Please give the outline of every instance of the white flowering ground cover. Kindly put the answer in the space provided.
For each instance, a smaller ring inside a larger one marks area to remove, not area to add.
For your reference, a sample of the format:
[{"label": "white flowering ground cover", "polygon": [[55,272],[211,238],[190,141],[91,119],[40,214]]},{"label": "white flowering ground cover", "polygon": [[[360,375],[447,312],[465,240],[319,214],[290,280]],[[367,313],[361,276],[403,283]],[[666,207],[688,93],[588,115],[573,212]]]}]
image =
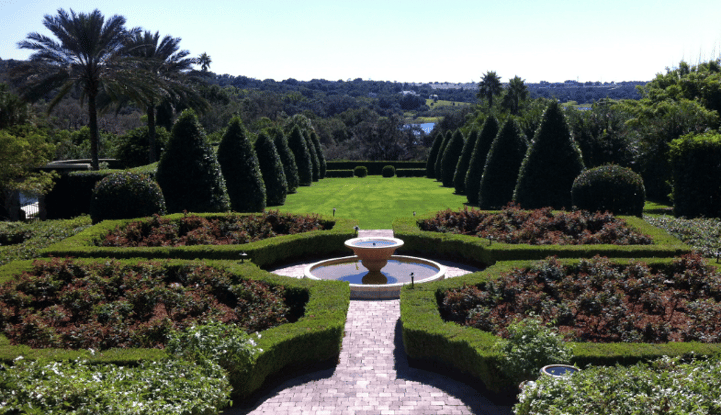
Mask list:
[{"label": "white flowering ground cover", "polygon": [[579,415],[583,414],[606,415],[645,414],[656,415],[688,415],[721,414],[721,362],[717,359],[683,361],[679,358],[663,358],[649,364],[639,364],[629,367],[591,367],[565,378],[556,379],[545,376],[527,385],[519,396],[519,403],[514,406],[515,415]]}]

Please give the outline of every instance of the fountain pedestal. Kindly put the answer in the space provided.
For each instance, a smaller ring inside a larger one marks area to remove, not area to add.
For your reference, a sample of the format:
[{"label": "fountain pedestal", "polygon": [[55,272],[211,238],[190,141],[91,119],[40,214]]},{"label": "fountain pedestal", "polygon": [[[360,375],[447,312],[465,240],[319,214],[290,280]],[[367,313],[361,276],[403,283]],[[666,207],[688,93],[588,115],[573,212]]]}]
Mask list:
[{"label": "fountain pedestal", "polygon": [[360,258],[363,266],[367,268],[370,273],[379,272],[384,267],[397,248],[401,247],[404,244],[402,240],[395,238],[368,237],[366,238],[354,238],[345,241],[345,246],[353,250],[354,254]]}]

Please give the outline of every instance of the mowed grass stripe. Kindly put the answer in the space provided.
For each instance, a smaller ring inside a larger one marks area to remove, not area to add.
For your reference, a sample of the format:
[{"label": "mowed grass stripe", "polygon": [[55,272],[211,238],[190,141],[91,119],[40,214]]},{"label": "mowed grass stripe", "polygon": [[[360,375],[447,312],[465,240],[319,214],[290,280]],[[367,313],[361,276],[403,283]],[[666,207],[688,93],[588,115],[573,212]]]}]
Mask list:
[{"label": "mowed grass stripe", "polygon": [[288,195],[285,205],[270,207],[269,209],[301,214],[315,213],[331,216],[335,207],[337,217],[359,220],[361,229],[390,229],[394,219],[398,217],[411,217],[414,211],[419,215],[446,209],[460,209],[467,200],[465,196],[453,194],[454,189],[441,187],[440,182],[426,178],[384,178],[380,176],[368,176],[364,178],[327,178],[313,184],[309,187],[300,187],[297,193]]}]

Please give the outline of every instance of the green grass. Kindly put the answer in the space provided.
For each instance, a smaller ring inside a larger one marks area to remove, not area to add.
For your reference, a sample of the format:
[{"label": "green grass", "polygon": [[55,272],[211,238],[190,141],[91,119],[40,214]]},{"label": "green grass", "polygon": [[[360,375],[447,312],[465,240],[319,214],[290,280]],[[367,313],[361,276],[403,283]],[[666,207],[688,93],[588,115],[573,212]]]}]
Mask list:
[{"label": "green grass", "polygon": [[335,207],[337,217],[359,220],[361,229],[391,229],[392,221],[398,217],[412,217],[414,211],[419,215],[446,209],[460,209],[467,200],[465,196],[453,194],[454,189],[442,187],[440,183],[428,178],[384,178],[380,176],[368,176],[364,178],[328,178],[313,183],[311,187],[300,187],[297,193],[288,195],[285,206],[269,208],[287,212],[303,214],[312,213],[332,215]]}]

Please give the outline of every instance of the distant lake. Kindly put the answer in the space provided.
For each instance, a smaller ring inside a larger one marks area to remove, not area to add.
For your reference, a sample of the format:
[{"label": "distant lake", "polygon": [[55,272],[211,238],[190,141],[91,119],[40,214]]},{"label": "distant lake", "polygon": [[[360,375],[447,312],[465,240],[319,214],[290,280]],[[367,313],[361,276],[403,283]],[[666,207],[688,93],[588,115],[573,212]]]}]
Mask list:
[{"label": "distant lake", "polygon": [[425,134],[429,134],[431,132],[435,125],[435,123],[423,123],[419,124],[407,124],[406,127],[417,126],[421,128]]}]

